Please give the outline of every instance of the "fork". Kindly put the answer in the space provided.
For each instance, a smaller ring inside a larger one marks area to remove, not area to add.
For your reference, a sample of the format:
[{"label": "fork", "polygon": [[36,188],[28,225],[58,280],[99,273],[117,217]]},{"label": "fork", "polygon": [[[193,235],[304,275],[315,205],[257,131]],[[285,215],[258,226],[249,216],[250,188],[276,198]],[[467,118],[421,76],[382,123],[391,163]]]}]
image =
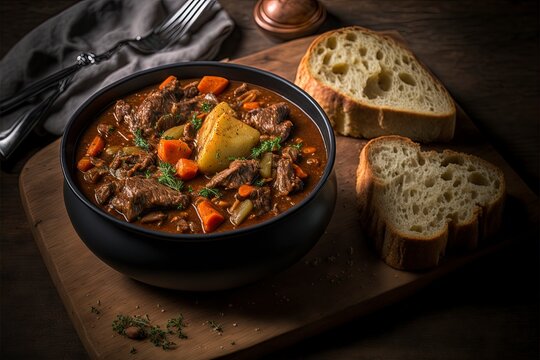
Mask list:
[{"label": "fork", "polygon": [[0,116],[32,100],[36,96],[48,90],[48,94],[35,105],[24,111],[7,130],[0,132],[0,159],[4,160],[8,158],[22,141],[47,114],[55,101],[68,86],[75,73],[82,68],[88,65],[95,64],[108,59],[123,47],[127,45],[142,53],[153,53],[163,49],[182,38],[201,16],[205,10],[213,6],[216,0],[188,0],[178,11],[166,19],[148,35],[120,41],[109,50],[99,55],[91,53],[83,53],[78,56],[76,64],[55,73],[29,86],[13,97],[1,102]]},{"label": "fork", "polygon": [[[204,11],[214,5],[215,0],[187,0],[179,10],[166,19],[150,33],[144,37],[138,36],[132,39],[127,39],[119,41],[110,49],[101,54],[96,54],[89,52],[84,52],[78,55],[75,64],[51,74],[45,78],[33,83],[10,98],[0,101],[0,116],[8,113],[26,103],[31,101],[33,97],[51,88],[59,86],[59,82],[67,78],[79,70],[89,65],[97,64],[110,58],[122,48],[127,45],[139,52],[145,54],[149,54],[157,52],[167,47],[184,36]],[[68,85],[64,84],[63,89]]]}]

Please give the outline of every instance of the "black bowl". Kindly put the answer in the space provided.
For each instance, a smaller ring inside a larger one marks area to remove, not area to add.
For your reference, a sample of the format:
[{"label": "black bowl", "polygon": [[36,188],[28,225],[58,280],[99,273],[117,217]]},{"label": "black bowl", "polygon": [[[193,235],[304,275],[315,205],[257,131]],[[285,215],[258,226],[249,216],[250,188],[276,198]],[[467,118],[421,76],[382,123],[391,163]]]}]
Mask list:
[{"label": "black bowl", "polygon": [[[64,202],[73,226],[87,247],[104,262],[121,273],[145,283],[166,288],[195,291],[221,290],[239,286],[255,281],[285,268],[296,262],[311,249],[323,233],[329,222],[335,205],[337,184],[333,170],[336,147],[332,128],[324,112],[312,98],[293,84],[273,74],[245,66],[213,62],[192,62],[162,66],[131,75],[101,90],[84,103],[73,116],[66,127],[61,146],[61,161],[64,178]],[[205,75],[221,76],[258,85],[277,92],[301,108],[309,115],[321,132],[326,149],[328,161],[322,177],[311,193],[294,207],[263,223],[231,231],[206,234],[173,234],[145,229],[117,219],[101,210],[85,197],[74,181],[76,169],[75,149],[84,130],[99,114],[116,100],[150,85],[159,83],[162,79],[171,74],[181,78],[196,78]]]}]

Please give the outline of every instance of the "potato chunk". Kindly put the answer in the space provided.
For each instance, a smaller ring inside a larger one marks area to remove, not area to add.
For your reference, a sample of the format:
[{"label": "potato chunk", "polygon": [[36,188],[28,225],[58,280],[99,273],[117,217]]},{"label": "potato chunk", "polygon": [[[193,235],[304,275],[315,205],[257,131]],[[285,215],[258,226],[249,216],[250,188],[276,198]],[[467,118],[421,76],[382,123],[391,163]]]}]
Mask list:
[{"label": "potato chunk", "polygon": [[202,126],[197,135],[197,155],[196,160],[201,172],[207,174],[212,174],[228,167],[231,161],[231,158],[246,157],[250,154],[251,148],[258,143],[260,134],[256,129],[235,118],[235,112],[229,107],[227,103],[223,102],[215,107],[207,116]]}]

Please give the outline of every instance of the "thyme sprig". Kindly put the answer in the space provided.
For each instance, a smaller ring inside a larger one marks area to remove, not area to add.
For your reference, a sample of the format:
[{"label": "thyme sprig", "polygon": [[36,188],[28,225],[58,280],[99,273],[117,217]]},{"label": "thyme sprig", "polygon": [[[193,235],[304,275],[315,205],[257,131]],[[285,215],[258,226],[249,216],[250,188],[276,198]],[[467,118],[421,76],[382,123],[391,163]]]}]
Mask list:
[{"label": "thyme sprig", "polygon": [[255,159],[260,157],[263,153],[279,150],[281,147],[280,142],[281,144],[281,140],[280,136],[270,140],[266,140],[262,141],[259,145],[251,149],[251,157]]},{"label": "thyme sprig", "polygon": [[150,341],[154,346],[158,347],[162,347],[162,349],[167,350],[173,348],[176,344],[173,342],[168,340],[167,337],[167,333],[158,326],[151,326],[148,331],[148,337]]},{"label": "thyme sprig", "polygon": [[208,198],[217,197],[215,198],[220,198],[223,196],[219,190],[220,189],[215,188],[211,188],[205,187],[201,189],[200,189],[198,193],[201,196]]},{"label": "thyme sprig", "polygon": [[171,188],[178,191],[181,191],[183,187],[183,181],[175,177],[176,172],[174,167],[170,164],[166,162],[160,162],[158,166],[160,172],[160,176],[158,178],[158,182]]},{"label": "thyme sprig", "polygon": [[142,317],[137,315],[133,316],[119,314],[112,324],[112,329],[117,333],[127,337],[126,330],[131,327],[135,327],[139,329],[139,334],[140,338],[148,338],[149,341],[157,347],[161,347],[165,350],[171,349],[177,344],[167,339],[167,333],[157,325],[155,326],[150,323],[148,316]]},{"label": "thyme sprig", "polygon": [[180,315],[176,318],[169,319],[166,326],[169,334],[174,334],[178,335],[178,337],[182,339],[186,339],[187,335],[183,332],[183,329],[187,326],[184,321],[183,314],[178,314]]}]

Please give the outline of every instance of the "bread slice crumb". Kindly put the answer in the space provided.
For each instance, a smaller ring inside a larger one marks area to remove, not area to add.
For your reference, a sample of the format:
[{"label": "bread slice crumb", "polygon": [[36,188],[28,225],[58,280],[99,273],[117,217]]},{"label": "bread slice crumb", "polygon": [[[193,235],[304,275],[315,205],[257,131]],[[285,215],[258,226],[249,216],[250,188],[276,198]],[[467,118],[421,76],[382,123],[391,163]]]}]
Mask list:
[{"label": "bread slice crumb", "polygon": [[502,171],[493,165],[475,156],[449,150],[422,152],[419,145],[406,138],[398,136],[385,136],[369,141],[361,152],[357,175],[356,192],[363,225],[373,240],[377,251],[386,263],[398,269],[416,270],[434,267],[447,250],[470,250],[476,248],[479,242],[493,235],[498,229],[501,219],[505,193],[505,180]]},{"label": "bread slice crumb", "polygon": [[352,26],[328,32],[315,39],[300,62],[295,82],[317,100],[326,112],[337,132],[348,136],[369,138],[393,134],[405,136],[421,142],[450,141],[454,135],[456,110],[453,101],[444,87],[416,58],[411,52],[391,37],[356,26]]}]

